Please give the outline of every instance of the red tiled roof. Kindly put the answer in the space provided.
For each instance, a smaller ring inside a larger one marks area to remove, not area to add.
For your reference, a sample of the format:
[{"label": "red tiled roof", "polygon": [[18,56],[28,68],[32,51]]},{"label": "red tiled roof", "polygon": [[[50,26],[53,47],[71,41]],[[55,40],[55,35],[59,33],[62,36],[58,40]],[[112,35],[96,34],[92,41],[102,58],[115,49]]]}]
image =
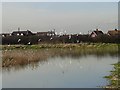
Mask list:
[{"label": "red tiled roof", "polygon": [[120,35],[120,30],[109,30],[108,33],[109,35],[113,36],[117,35]]}]

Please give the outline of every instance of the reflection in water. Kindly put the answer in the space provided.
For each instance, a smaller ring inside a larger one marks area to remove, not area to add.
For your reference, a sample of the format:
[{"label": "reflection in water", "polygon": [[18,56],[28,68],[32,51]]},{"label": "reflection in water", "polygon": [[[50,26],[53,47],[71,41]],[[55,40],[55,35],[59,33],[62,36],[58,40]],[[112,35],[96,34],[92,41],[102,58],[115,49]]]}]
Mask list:
[{"label": "reflection in water", "polygon": [[99,49],[101,50],[93,49],[86,49],[88,50],[84,49],[73,48],[70,48],[66,49],[47,49],[33,50],[27,49],[29,50],[11,50],[3,51],[2,54],[3,55],[2,58],[3,58],[2,62],[3,72],[7,70],[8,71],[12,70],[16,70],[23,69],[28,67],[32,67],[33,69],[38,67],[39,65],[39,63],[37,62],[44,63],[42,62],[46,62],[49,60],[47,59],[59,57],[63,59],[67,57],[67,58],[78,59],[84,57],[88,57],[86,56],[93,55],[95,57],[100,58],[104,57],[109,56],[112,58],[113,57],[117,57],[117,51],[107,50],[103,51],[105,50]]},{"label": "reflection in water", "polygon": [[103,86],[107,84],[106,79],[102,78],[107,75],[108,75],[110,70],[112,70],[112,65],[109,65],[117,62],[117,57],[114,57],[112,58],[109,56],[98,58],[93,55],[89,55],[87,56],[78,58],[64,57],[59,56],[50,58],[46,61],[43,61],[38,63],[25,66],[24,69],[20,67],[17,67],[17,71],[16,69],[13,69],[8,72],[9,71],[4,71],[3,74],[3,88],[96,88],[99,86]]},{"label": "reflection in water", "polygon": [[118,60],[118,55],[117,57],[118,51],[116,47],[116,49],[112,48],[105,48],[105,50],[103,46],[103,48],[81,48],[83,49],[77,48],[61,48],[43,49],[39,49],[13,50],[3,50],[2,53],[2,64],[3,70],[2,76],[3,82],[3,88],[95,88],[99,86],[103,86],[107,84],[106,79],[102,78],[108,75],[110,70],[113,68],[111,64],[116,63]]},{"label": "reflection in water", "polygon": [[2,52],[0,50],[0,89],[2,89],[2,72],[1,74],[2,70]]}]

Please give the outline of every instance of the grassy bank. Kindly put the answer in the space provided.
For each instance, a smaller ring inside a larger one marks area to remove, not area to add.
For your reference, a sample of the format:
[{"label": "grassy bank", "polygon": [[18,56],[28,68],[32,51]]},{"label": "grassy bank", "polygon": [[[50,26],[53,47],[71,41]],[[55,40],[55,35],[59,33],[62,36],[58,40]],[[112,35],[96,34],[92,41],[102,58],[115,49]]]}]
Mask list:
[{"label": "grassy bank", "polygon": [[109,81],[109,85],[106,86],[106,88],[117,88],[119,90],[120,88],[120,62],[116,64],[114,64],[114,70],[112,70],[110,75],[109,76],[105,76],[105,79],[106,77]]},{"label": "grassy bank", "polygon": [[43,61],[47,60],[49,58],[59,56],[63,57],[68,56],[72,57],[72,58],[76,57],[75,58],[87,55],[89,55],[104,56],[108,55],[112,56],[117,55],[118,51],[118,46],[117,44],[113,44],[97,43],[84,43],[80,44],[48,44],[32,45],[5,45],[1,46],[2,54],[2,67],[10,67],[20,65],[25,65],[36,62]]},{"label": "grassy bank", "polygon": [[112,48],[110,49],[118,49],[118,46],[120,46],[120,44],[116,44],[106,43],[81,43],[79,44],[46,44],[32,45],[1,45],[0,48],[1,50],[14,49],[35,49],[50,48],[80,48],[85,49],[83,48],[91,49],[95,49],[93,48],[99,49],[103,49],[103,48],[108,49]]}]

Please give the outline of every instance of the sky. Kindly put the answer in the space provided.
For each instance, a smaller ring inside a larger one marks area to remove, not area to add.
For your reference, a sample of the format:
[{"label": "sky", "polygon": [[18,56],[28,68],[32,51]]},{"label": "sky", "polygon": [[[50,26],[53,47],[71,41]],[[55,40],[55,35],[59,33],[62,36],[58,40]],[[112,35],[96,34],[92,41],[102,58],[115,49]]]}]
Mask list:
[{"label": "sky", "polygon": [[116,2],[3,2],[2,5],[2,31],[3,33],[8,32],[10,33],[15,30],[19,27],[22,29],[20,30],[26,30],[28,29],[32,31],[33,32],[39,32],[46,31],[54,29],[59,33],[60,32],[75,33],[80,33],[84,34],[88,33],[88,30],[90,32],[96,28],[97,28],[101,30],[106,33],[108,32],[106,31],[113,29],[118,28],[118,3]]},{"label": "sky", "polygon": [[[109,29],[113,29],[118,27],[118,1],[120,0],[0,0],[0,33],[5,32],[7,32],[11,33],[14,29],[15,30],[19,27],[23,30],[29,29],[33,32],[47,31],[52,29],[55,28],[57,32],[64,31],[66,30],[68,34],[69,33],[80,33],[78,32],[84,33],[88,33],[88,31],[90,31],[96,28],[100,28],[102,30],[106,33]],[[2,86],[2,76],[0,73],[0,89]],[[63,2],[61,3],[54,3],[56,2]],[[71,2],[78,2],[76,3],[69,3]],[[45,2],[47,3],[42,3]],[[87,3],[82,3],[85,2]]]},{"label": "sky", "polygon": [[119,2],[119,0],[0,0],[3,2]]}]

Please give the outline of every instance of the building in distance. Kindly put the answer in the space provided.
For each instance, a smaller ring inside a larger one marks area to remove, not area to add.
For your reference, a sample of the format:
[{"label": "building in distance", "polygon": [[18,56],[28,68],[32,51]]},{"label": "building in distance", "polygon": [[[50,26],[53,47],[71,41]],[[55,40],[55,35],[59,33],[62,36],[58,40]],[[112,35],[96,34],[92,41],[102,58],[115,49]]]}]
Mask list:
[{"label": "building in distance", "polygon": [[94,38],[95,37],[100,36],[104,34],[101,30],[96,29],[96,30],[91,33],[90,36],[90,37]]},{"label": "building in distance", "polygon": [[110,36],[120,36],[120,30],[114,29],[116,30],[110,30],[106,33]]}]

